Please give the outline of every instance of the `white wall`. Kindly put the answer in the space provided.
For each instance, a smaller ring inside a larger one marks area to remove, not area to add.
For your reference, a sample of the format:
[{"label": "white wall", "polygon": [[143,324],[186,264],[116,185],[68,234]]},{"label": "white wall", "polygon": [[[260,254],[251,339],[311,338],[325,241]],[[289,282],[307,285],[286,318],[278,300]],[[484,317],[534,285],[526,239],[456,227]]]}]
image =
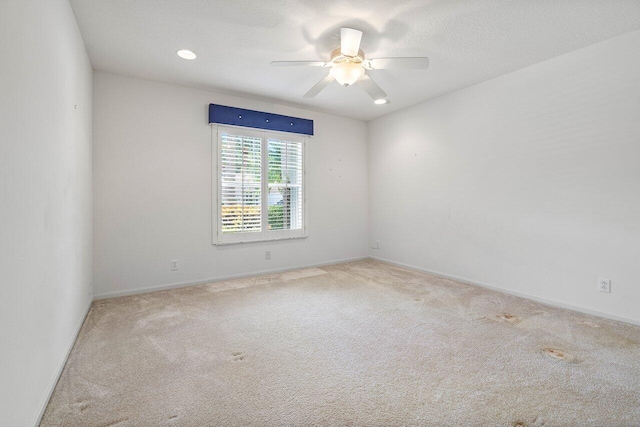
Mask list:
[{"label": "white wall", "polygon": [[91,301],[92,236],[91,161],[92,73],[90,64],[71,9],[67,0],[1,0],[0,5],[0,224],[0,426],[27,426],[35,424],[42,412]]},{"label": "white wall", "polygon": [[[367,256],[367,161],[366,124],[360,121],[113,74],[95,72],[94,79],[94,283],[96,296],[127,293],[138,289],[197,282],[270,270],[284,269]],[[209,102],[314,119],[316,135],[307,143],[308,157],[307,191],[309,215],[309,238],[301,240],[222,246],[212,246],[212,140],[208,117]],[[180,270],[171,272],[171,259],[179,259]],[[272,260],[264,260],[264,250],[272,250]]]},{"label": "white wall", "polygon": [[[370,241],[381,240],[381,249],[369,251],[374,256],[500,288],[640,322],[640,77],[640,32],[633,32],[459,91],[373,121],[369,123],[370,189]],[[597,277],[612,279],[612,294],[599,293],[596,288]]]}]

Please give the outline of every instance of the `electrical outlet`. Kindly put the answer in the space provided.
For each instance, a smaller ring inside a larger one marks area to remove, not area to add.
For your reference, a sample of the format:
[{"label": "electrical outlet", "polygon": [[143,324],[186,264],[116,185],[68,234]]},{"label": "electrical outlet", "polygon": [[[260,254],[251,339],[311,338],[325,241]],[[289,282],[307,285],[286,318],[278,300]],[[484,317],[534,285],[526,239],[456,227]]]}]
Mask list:
[{"label": "electrical outlet", "polygon": [[271,251],[265,251],[265,260],[270,260],[271,258]]},{"label": "electrical outlet", "polygon": [[610,293],[611,291],[611,280],[607,279],[598,278],[598,290],[601,292]]},{"label": "electrical outlet", "polygon": [[178,270],[178,260],[171,260],[171,270],[174,271]]}]

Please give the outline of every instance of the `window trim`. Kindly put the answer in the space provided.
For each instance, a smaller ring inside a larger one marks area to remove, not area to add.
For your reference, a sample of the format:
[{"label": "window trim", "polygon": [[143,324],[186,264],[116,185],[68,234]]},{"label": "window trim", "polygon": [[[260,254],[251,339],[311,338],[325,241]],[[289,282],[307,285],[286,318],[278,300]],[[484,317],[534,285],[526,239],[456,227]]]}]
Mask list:
[{"label": "window trim", "polygon": [[[298,134],[228,125],[211,124],[212,136],[212,224],[212,244],[216,246],[273,241],[278,241],[298,239],[304,239],[308,237],[307,180],[307,136]],[[262,164],[261,203],[262,231],[258,233],[230,233],[223,236],[220,215],[222,207],[221,153],[222,147],[220,136],[221,131],[227,132],[250,137],[260,137],[262,145],[261,164]],[[302,228],[294,230],[268,230],[268,142],[269,138],[290,142],[301,142],[302,149]]]}]

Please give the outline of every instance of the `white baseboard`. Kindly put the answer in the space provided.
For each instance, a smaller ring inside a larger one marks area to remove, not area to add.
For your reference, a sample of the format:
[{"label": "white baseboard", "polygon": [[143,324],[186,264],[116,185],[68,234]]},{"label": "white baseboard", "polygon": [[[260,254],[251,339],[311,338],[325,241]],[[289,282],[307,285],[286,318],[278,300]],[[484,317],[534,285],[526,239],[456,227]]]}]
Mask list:
[{"label": "white baseboard", "polygon": [[33,424],[35,427],[39,426],[49,401],[59,380],[71,352],[74,346],[80,331],[89,312],[93,302],[93,297],[90,297],[84,314],[77,325],[73,337],[67,345],[67,349],[63,357],[58,366],[42,402],[38,413]]},{"label": "white baseboard", "polygon": [[94,295],[94,300],[98,300],[124,296],[140,294],[164,290],[201,285],[223,281],[243,278],[265,274],[269,274],[280,273],[307,268],[319,267],[357,261],[368,259],[370,256],[364,256],[353,258],[336,260],[319,263],[302,265],[289,268],[279,269],[271,269],[255,271],[248,273],[211,278],[205,280],[195,281],[179,282],[161,285],[157,285],[132,289],[130,290],[106,293],[98,295]]},{"label": "white baseboard", "polygon": [[471,285],[478,286],[507,294],[535,301],[555,307],[571,310],[612,320],[628,323],[640,326],[640,319],[636,319],[618,316],[569,303],[562,302],[533,295],[500,287],[453,275],[423,268],[375,256],[370,256],[370,258],[379,261],[421,272]]}]

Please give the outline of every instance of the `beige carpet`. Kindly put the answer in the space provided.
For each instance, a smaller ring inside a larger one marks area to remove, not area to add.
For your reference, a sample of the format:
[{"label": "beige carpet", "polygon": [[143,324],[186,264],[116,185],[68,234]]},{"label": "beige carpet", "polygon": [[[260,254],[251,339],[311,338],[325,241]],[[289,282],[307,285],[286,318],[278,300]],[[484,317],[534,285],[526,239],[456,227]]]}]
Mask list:
[{"label": "beige carpet", "polygon": [[401,426],[640,426],[640,328],[556,308],[373,261],[364,261],[100,301],[93,305],[44,416],[42,426]]}]

